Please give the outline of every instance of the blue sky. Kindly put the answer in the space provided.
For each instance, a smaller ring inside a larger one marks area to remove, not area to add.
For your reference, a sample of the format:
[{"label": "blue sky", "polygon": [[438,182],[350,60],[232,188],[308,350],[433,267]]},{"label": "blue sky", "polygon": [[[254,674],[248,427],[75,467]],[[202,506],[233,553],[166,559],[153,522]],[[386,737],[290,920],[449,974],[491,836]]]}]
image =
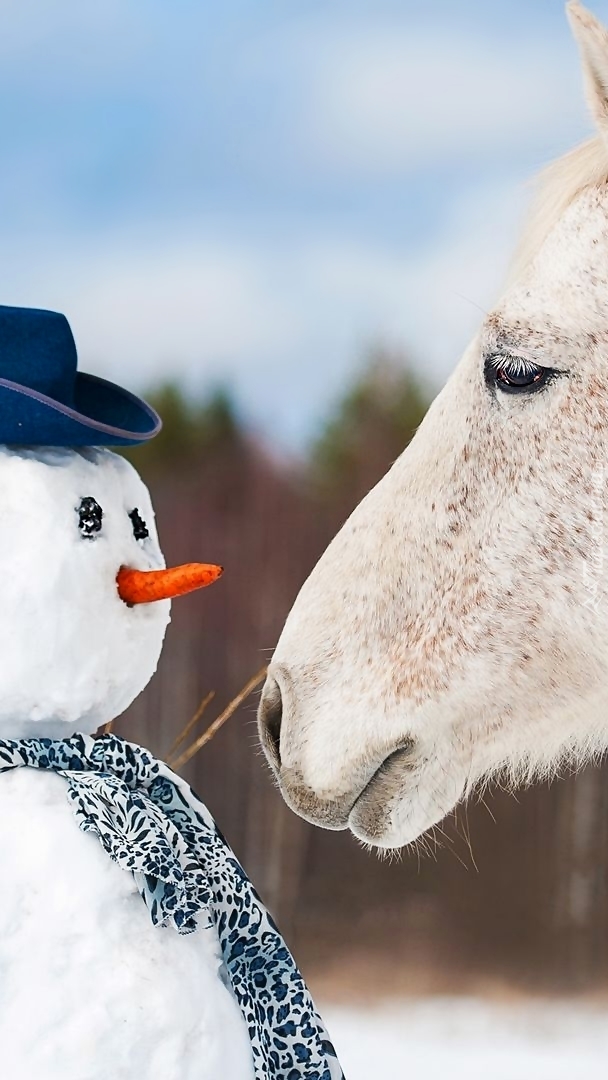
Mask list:
[{"label": "blue sky", "polygon": [[[0,0],[0,301],[65,310],[77,337],[82,367],[141,389],[172,374],[197,392],[220,382],[232,387],[247,420],[286,447],[298,447],[309,438],[374,342],[405,350],[431,387],[438,388],[450,372],[487,307],[497,295],[527,198],[526,180],[537,168],[588,134],[577,57],[560,0],[425,0],[299,0],[106,0],[101,4],[86,0]],[[594,7],[608,21],[608,0]]]}]

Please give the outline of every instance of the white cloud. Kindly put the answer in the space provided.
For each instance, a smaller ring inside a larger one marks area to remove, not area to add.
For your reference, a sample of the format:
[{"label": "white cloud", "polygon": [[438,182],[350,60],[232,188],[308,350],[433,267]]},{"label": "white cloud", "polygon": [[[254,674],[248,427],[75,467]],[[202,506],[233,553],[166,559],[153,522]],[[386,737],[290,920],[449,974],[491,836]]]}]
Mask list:
[{"label": "white cloud", "polygon": [[[171,374],[183,377],[193,387],[221,379],[234,385],[248,415],[286,440],[300,439],[348,379],[366,344],[389,339],[411,353],[436,386],[447,376],[487,308],[495,298],[513,239],[521,199],[512,192],[530,156],[545,157],[584,133],[584,113],[574,48],[533,31],[517,40],[467,34],[448,23],[432,26],[424,9],[410,22],[311,15],[264,24],[256,36],[236,28],[206,44],[205,63],[198,62],[201,40],[193,22],[168,17],[166,50],[159,4],[146,21],[143,5],[111,0],[100,8],[67,0],[35,22],[33,0],[12,1],[0,47],[0,81],[9,80],[16,102],[35,88],[24,125],[15,113],[13,142],[6,138],[2,172],[4,215],[1,240],[0,293],[3,302],[55,307],[70,316],[84,366],[138,388]],[[395,193],[403,179],[419,184],[426,175],[434,188],[424,207],[427,220],[410,248],[399,238],[404,217],[411,236],[413,214]],[[115,212],[112,197],[124,180],[129,198]],[[95,109],[78,112],[92,85]],[[395,237],[386,234],[386,215],[395,216]],[[217,148],[230,151],[215,175]],[[428,203],[437,198],[437,224],[432,226]],[[41,110],[51,100],[41,129],[33,125]],[[344,192],[345,209],[337,205],[336,190]],[[102,151],[108,139],[113,148],[106,161]]]},{"label": "white cloud", "polygon": [[127,376],[141,385],[172,373],[197,381],[211,378],[223,371],[229,375],[266,352],[276,355],[293,343],[284,307],[275,301],[268,285],[268,256],[263,252],[236,246],[230,238],[197,245],[184,238],[174,237],[146,245],[140,239],[108,238],[105,244],[62,244],[58,251],[38,250],[35,259],[5,252],[0,280],[0,292],[12,302],[60,308],[69,314],[83,361],[97,364],[109,377]]},{"label": "white cloud", "polygon": [[242,242],[207,225],[205,242],[173,237],[153,244],[108,237],[106,248],[75,246],[56,251],[5,251],[0,278],[0,295],[8,302],[46,306],[66,311],[75,332],[83,367],[140,389],[164,377],[179,376],[195,388],[220,380],[233,385],[248,417],[265,427],[271,415],[276,436],[290,442],[301,438],[351,376],[364,348],[375,341],[389,341],[405,348],[436,387],[446,378],[482,317],[480,309],[493,304],[505,269],[521,199],[513,199],[511,183],[499,184],[455,203],[447,228],[429,245],[415,251],[357,240],[348,234],[293,232],[280,243]]},{"label": "white cloud", "polygon": [[535,38],[523,33],[519,41],[469,35],[430,25],[402,26],[326,35],[324,39],[309,39],[301,45],[299,64],[304,86],[302,93],[303,113],[297,133],[303,141],[302,158],[308,154],[352,175],[353,170],[374,174],[410,172],[441,160],[446,166],[445,183],[450,184],[449,162],[459,165],[469,157],[505,160],[514,152],[536,148],[542,155],[555,139],[561,140],[584,127],[581,82],[573,44],[568,51],[549,36]]}]

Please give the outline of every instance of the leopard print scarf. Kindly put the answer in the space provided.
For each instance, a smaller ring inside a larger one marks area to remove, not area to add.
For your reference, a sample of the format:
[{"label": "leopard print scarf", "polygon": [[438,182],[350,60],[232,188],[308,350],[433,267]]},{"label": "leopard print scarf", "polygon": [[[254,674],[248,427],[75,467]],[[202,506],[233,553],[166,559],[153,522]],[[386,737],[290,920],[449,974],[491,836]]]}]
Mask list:
[{"label": "leopard print scarf", "polygon": [[82,831],[94,833],[111,859],[132,874],[154,925],[173,927],[180,935],[195,932],[202,920],[216,928],[233,991],[249,1030],[256,1080],[343,1080],[335,1052],[301,975],[281,935],[207,809],[182,779],[143,748],[109,733],[97,739],[79,734],[61,741],[44,738],[0,741],[0,773],[19,766],[53,769],[67,781],[67,796],[77,823]]}]

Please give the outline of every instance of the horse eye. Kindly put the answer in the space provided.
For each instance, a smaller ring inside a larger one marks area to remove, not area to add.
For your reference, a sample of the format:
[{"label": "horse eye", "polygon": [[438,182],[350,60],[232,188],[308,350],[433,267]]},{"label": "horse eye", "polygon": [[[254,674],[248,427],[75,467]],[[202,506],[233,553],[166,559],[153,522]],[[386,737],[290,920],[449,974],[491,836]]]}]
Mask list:
[{"label": "horse eye", "polygon": [[143,540],[149,537],[149,531],[137,508],[135,508],[129,513],[129,517],[132,523],[133,533],[136,540]]},{"label": "horse eye", "polygon": [[102,528],[103,511],[101,507],[93,497],[83,497],[77,509],[76,507],[79,518],[78,528],[83,538],[94,539]]},{"label": "horse eye", "polygon": [[519,356],[501,354],[490,357],[486,362],[485,367],[486,382],[491,385],[503,391],[514,393],[540,389],[554,373],[552,369],[543,367]]}]

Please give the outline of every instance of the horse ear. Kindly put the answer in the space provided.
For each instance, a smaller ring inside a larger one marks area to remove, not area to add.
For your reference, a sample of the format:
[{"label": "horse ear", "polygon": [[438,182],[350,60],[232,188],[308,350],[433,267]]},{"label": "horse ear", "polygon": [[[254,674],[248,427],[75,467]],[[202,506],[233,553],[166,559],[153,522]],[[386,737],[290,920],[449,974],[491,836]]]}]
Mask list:
[{"label": "horse ear", "polygon": [[580,49],[588,103],[601,135],[608,141],[608,32],[592,14],[576,0],[570,0],[566,9],[572,31]]}]

